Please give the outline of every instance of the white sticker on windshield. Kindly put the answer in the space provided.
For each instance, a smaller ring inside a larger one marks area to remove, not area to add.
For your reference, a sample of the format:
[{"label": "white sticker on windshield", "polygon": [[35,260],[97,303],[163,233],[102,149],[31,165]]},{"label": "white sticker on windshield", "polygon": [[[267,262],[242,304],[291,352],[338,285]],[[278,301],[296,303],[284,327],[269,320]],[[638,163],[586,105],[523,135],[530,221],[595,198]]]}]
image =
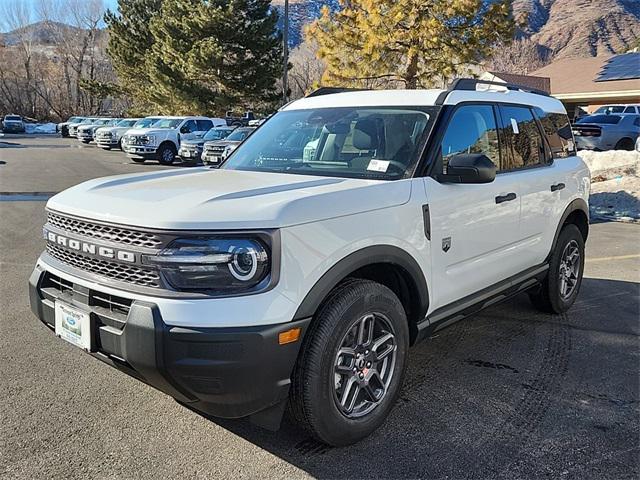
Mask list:
[{"label": "white sticker on windshield", "polygon": [[386,172],[388,168],[390,162],[385,160],[381,160],[373,159],[369,162],[367,169],[368,171]]},{"label": "white sticker on windshield", "polygon": [[514,118],[510,118],[513,131],[514,134],[519,134],[518,124]]}]

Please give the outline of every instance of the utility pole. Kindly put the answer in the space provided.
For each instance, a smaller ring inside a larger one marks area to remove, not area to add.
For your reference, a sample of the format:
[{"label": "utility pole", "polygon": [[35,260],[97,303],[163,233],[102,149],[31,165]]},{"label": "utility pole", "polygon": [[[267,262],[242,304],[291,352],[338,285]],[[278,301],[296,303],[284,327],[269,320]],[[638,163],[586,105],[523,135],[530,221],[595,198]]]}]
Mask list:
[{"label": "utility pole", "polygon": [[288,100],[288,41],[289,19],[289,1],[285,0],[284,5],[284,17],[283,40],[283,75],[282,79],[283,95],[283,104],[286,104]]}]

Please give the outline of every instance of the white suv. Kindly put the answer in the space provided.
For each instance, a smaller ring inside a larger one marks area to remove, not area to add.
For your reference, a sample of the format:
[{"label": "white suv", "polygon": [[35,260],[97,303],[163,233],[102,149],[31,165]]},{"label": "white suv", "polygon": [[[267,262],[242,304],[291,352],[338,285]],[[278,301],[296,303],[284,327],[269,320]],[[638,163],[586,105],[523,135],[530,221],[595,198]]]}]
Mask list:
[{"label": "white suv", "polygon": [[551,97],[500,83],[500,91],[477,91],[478,81],[461,79],[446,90],[319,92],[285,106],[232,153],[220,169],[204,168],[125,175],[88,181],[54,196],[47,204],[46,247],[30,278],[31,306],[37,317],[62,338],[194,408],[214,416],[233,418],[248,416],[259,425],[276,429],[287,404],[296,420],[321,441],[344,446],[362,439],[380,426],[393,407],[402,384],[409,347],[454,322],[518,293],[527,292],[536,308],[561,314],[572,306],[580,289],[588,228],[589,171],[576,152],[563,104]]},{"label": "white suv", "polygon": [[158,160],[162,165],[169,165],[173,163],[177,154],[181,140],[189,140],[203,136],[207,131],[216,126],[226,126],[226,120],[219,118],[195,117],[163,117],[148,128],[135,128],[128,131],[122,139],[122,148],[133,161],[141,163],[148,159]]}]

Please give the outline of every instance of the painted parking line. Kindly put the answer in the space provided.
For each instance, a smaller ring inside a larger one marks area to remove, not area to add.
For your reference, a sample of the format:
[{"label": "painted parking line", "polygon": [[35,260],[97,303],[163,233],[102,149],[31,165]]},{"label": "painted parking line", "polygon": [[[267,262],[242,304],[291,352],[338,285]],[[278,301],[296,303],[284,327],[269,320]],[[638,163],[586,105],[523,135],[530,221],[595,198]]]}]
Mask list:
[{"label": "painted parking line", "polygon": [[611,256],[607,257],[591,258],[587,258],[586,261],[588,263],[595,262],[608,261],[623,260],[627,259],[640,258],[640,254],[628,254],[630,255]]}]

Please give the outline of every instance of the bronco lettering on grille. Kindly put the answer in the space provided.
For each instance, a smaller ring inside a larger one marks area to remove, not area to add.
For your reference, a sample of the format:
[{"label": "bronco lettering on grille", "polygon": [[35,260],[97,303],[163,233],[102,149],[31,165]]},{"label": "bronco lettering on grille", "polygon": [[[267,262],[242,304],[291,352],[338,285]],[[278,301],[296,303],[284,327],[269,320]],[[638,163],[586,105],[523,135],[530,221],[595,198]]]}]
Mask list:
[{"label": "bronco lettering on grille", "polygon": [[45,230],[45,237],[49,242],[62,247],[79,252],[99,257],[116,260],[129,263],[136,263],[137,258],[135,253],[128,251],[110,247],[98,245],[81,240],[71,238],[49,231]]}]

